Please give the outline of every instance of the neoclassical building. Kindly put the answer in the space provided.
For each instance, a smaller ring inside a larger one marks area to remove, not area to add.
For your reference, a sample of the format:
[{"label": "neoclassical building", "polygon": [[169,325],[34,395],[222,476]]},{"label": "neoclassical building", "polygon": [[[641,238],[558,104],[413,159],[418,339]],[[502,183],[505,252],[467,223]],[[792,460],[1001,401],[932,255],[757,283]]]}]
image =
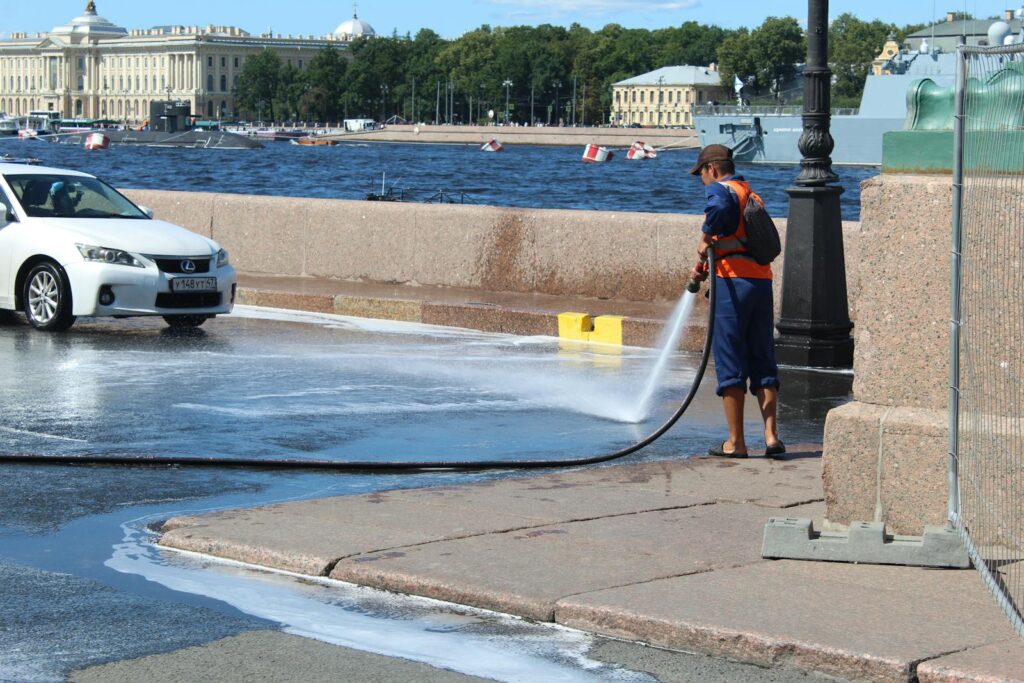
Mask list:
[{"label": "neoclassical building", "polygon": [[12,33],[10,38],[0,41],[0,112],[16,115],[41,110],[57,112],[64,117],[107,118],[137,123],[146,118],[151,100],[189,101],[195,115],[213,117],[235,112],[233,92],[246,57],[272,47],[284,62],[302,69],[318,51],[329,46],[343,50],[353,38],[376,35],[372,27],[355,16],[339,25],[334,32],[320,37],[265,34],[254,36],[234,26],[161,26],[145,29],[125,29],[98,15],[94,1],[89,1],[82,15],[43,34]]},{"label": "neoclassical building", "polygon": [[692,106],[724,98],[720,80],[720,75],[713,63],[710,67],[686,65],[665,67],[612,84],[613,91],[610,124],[626,126],[636,124],[647,126],[674,127],[692,126]]}]

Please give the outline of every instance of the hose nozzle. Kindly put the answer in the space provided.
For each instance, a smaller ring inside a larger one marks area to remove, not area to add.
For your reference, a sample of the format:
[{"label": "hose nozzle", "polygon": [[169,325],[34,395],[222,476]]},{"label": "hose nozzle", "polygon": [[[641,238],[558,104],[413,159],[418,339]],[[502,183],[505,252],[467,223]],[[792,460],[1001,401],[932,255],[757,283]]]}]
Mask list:
[{"label": "hose nozzle", "polygon": [[692,294],[698,293],[700,289],[700,283],[694,279],[690,279],[686,287],[686,291]]}]

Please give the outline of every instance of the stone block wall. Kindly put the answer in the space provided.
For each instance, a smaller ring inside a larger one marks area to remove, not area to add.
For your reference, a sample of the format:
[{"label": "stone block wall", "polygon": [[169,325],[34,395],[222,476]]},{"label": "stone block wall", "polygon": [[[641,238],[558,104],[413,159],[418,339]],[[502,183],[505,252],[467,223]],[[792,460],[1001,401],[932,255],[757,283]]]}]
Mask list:
[{"label": "stone block wall", "polygon": [[[379,202],[137,190],[125,191],[135,202],[152,208],[157,216],[216,239],[230,252],[234,264],[241,272],[314,277],[405,285],[431,285],[636,301],[675,300],[680,295],[693,262],[701,216],[646,213],[504,208],[500,207]],[[848,292],[858,291],[859,270],[855,259],[847,257]],[[844,223],[847,250],[854,254],[859,223]],[[776,220],[784,237],[786,222],[783,217]],[[781,278],[775,278],[777,306]],[[778,275],[782,272],[781,258],[774,266]]]},{"label": "stone block wall", "polygon": [[866,181],[862,187],[862,220],[859,234],[853,245],[847,242],[847,261],[858,262],[863,286],[850,292],[858,314],[856,326],[854,401],[830,412],[826,421],[823,466],[828,521],[841,527],[855,521],[884,521],[892,533],[921,535],[924,525],[944,525],[947,517],[948,387],[951,216],[951,177],[885,174]]}]

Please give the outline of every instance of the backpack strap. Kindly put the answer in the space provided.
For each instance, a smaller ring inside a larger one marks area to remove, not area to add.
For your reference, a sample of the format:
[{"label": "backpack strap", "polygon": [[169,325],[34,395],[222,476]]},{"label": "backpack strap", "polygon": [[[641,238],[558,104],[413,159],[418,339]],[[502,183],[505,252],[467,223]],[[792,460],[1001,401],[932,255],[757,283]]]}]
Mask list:
[{"label": "backpack strap", "polygon": [[[716,249],[723,251],[734,251],[747,248],[746,240],[742,240],[734,236],[727,237],[716,240],[715,245]],[[718,181],[719,184],[725,187],[736,201],[739,209],[739,216],[742,217],[745,208],[742,204],[738,195],[734,188],[726,182]],[[729,258],[736,256],[747,256],[744,254],[736,253],[725,256]]]}]

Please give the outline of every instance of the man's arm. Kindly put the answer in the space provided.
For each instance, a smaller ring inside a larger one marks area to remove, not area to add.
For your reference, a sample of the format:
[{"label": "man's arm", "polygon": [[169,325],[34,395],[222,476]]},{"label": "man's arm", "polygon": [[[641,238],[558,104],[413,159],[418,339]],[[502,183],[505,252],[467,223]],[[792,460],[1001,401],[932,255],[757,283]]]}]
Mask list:
[{"label": "man's arm", "polygon": [[707,201],[705,209],[705,221],[702,227],[702,232],[707,235],[722,237],[731,235],[736,231],[739,221],[739,208],[738,201],[728,187],[717,181],[707,186]]},{"label": "man's arm", "polygon": [[697,253],[700,260],[691,272],[691,279],[700,282],[707,278],[708,274],[707,263],[707,249],[712,243],[714,236],[721,237],[732,235],[737,230],[739,219],[739,208],[738,203],[729,188],[720,183],[716,182],[707,186],[707,203],[705,209],[705,221],[702,227],[701,236],[697,246]]}]

